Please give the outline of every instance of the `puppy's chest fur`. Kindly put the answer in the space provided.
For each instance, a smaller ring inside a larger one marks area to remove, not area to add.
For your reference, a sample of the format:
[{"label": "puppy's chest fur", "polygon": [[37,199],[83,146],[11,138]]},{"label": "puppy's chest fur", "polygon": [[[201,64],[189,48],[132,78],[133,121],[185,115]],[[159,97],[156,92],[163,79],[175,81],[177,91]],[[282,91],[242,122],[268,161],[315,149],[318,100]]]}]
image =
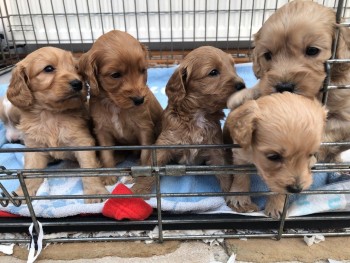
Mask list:
[{"label": "puppy's chest fur", "polygon": [[[19,125],[19,129],[23,131],[25,135],[24,142],[27,147],[56,147],[79,146],[77,143],[81,137],[86,136],[87,126],[84,116],[76,116],[68,114],[54,114],[47,112],[43,112],[39,114],[24,114]],[[57,159],[73,159],[73,152],[72,154],[56,152],[50,152],[50,155]]]},{"label": "puppy's chest fur", "polygon": [[[106,100],[94,101],[91,109],[91,113],[93,117],[94,121],[95,129],[95,133],[97,134],[102,131],[112,134],[115,139],[118,143],[123,144],[137,143],[138,141],[137,135],[138,131],[138,126],[136,122],[136,117],[133,121],[132,110],[125,110],[121,109],[115,105],[107,99]],[[145,113],[145,118],[141,120],[145,123],[147,123],[147,116]],[[139,110],[141,112],[147,110],[140,107]]]},{"label": "puppy's chest fur", "polygon": [[[188,119],[184,119],[180,120],[168,119],[173,124],[178,125],[177,121],[181,123],[179,128],[170,129],[168,130],[170,138],[174,138],[174,141],[170,143],[173,144],[218,144],[222,143],[220,138],[221,130],[219,121],[211,119],[202,112],[198,112]],[[205,149],[197,149],[193,148],[195,149],[174,150],[177,161],[181,164],[194,165],[199,164],[203,164],[209,160],[209,155]]]}]

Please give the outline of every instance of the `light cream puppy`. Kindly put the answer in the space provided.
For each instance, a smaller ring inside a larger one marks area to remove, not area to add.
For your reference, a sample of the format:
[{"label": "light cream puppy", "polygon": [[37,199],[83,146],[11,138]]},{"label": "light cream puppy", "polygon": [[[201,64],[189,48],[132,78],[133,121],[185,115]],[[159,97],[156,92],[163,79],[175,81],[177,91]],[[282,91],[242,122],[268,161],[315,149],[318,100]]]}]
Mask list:
[{"label": "light cream puppy", "polygon": [[[262,97],[256,100],[248,101],[230,113],[225,124],[225,128],[229,133],[233,141],[243,148],[233,148],[233,163],[239,165],[251,163],[255,165],[259,174],[266,183],[270,190],[281,194],[269,196],[264,212],[271,217],[278,218],[283,208],[285,193],[298,193],[308,188],[312,182],[311,168],[316,162],[315,155],[318,151],[323,137],[326,118],[326,110],[317,100],[286,92]],[[251,202],[250,196],[231,196],[227,198],[229,206],[239,212],[257,211],[257,206]],[[250,179],[248,174],[238,174],[234,176],[230,192],[250,192]]]}]

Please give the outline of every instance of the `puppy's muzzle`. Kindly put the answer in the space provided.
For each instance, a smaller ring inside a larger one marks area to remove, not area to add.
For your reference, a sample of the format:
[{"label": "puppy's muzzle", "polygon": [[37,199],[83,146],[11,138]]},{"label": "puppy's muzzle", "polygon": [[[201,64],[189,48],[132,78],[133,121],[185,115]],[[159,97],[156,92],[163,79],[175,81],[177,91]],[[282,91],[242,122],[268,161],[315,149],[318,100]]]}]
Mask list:
[{"label": "puppy's muzzle", "polygon": [[288,185],[286,188],[286,190],[290,193],[300,193],[302,191],[302,187],[300,185],[296,184],[297,185]]},{"label": "puppy's muzzle", "polygon": [[281,82],[283,83],[278,83],[275,87],[276,91],[280,93],[285,92],[285,91],[288,92],[294,93],[295,87],[296,85],[294,83],[286,82]]},{"label": "puppy's muzzle", "polygon": [[82,90],[83,84],[82,86],[82,81],[81,81],[77,79],[70,81],[70,83],[69,83],[72,89],[77,92]]},{"label": "puppy's muzzle", "polygon": [[130,99],[134,102],[135,106],[138,106],[144,103],[144,97],[131,97]]},{"label": "puppy's muzzle", "polygon": [[246,88],[245,83],[241,82],[239,82],[235,85],[235,89],[238,91]]}]

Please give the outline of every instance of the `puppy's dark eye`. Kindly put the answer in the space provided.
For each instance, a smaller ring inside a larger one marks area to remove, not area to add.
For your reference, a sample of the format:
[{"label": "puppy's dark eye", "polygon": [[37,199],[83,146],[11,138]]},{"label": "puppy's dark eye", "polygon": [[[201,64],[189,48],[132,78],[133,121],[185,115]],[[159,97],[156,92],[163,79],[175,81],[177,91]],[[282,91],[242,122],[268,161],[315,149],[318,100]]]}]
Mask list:
[{"label": "puppy's dark eye", "polygon": [[277,162],[281,162],[283,159],[282,155],[275,153],[271,154],[266,155],[266,158],[270,160],[270,161]]},{"label": "puppy's dark eye", "polygon": [[141,73],[144,74],[148,71],[146,70],[148,69],[144,68],[142,70],[141,68]]},{"label": "puppy's dark eye", "polygon": [[214,69],[207,75],[211,76],[215,76],[219,75],[219,71],[216,69]]},{"label": "puppy's dark eye", "polygon": [[112,74],[111,73],[111,77],[117,79],[117,78],[121,78],[122,74],[120,72],[116,72]]},{"label": "puppy's dark eye", "polygon": [[269,52],[267,52],[263,54],[265,59],[268,61],[270,61],[272,58],[272,54],[269,50]]},{"label": "puppy's dark eye", "polygon": [[314,157],[316,157],[316,153],[311,153],[313,154],[309,154],[309,158]]},{"label": "puppy's dark eye", "polygon": [[315,56],[320,53],[320,49],[316,47],[307,47],[305,53],[307,56]]},{"label": "puppy's dark eye", "polygon": [[48,72],[47,73],[54,71],[55,69],[53,66],[49,65],[44,68],[44,72]]}]

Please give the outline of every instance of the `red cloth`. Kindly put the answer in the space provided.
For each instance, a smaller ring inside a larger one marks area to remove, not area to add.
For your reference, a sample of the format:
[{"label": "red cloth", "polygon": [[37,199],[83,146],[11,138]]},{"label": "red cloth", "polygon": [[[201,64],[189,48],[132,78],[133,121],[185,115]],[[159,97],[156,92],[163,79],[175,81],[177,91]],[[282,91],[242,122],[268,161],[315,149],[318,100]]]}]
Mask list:
[{"label": "red cloth", "polygon": [[[104,216],[114,218],[118,220],[126,219],[137,220],[143,220],[147,218],[152,214],[153,208],[149,205],[141,198],[134,198],[111,198],[107,200],[103,208],[102,213]],[[127,194],[132,194],[131,190],[123,184],[119,183],[112,192],[112,194],[120,195]]]},{"label": "red cloth", "polygon": [[9,213],[4,211],[0,211],[0,217],[21,217],[21,216]]}]

